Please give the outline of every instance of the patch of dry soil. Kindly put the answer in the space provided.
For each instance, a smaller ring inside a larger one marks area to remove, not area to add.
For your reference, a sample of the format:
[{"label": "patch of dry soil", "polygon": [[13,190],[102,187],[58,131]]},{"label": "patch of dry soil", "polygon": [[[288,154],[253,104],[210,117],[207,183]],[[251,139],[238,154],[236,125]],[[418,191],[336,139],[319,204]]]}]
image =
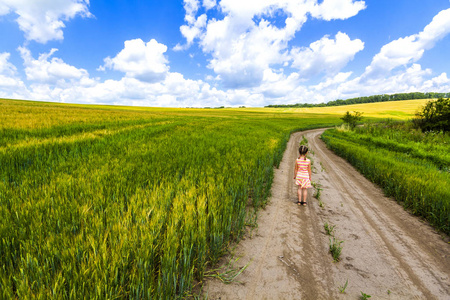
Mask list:
[{"label": "patch of dry soil", "polygon": [[[292,135],[279,168],[275,170],[275,175],[270,202],[258,216],[258,227],[235,247],[234,257],[242,257],[238,262],[242,266],[250,262],[246,270],[237,278],[237,282],[227,285],[216,279],[208,279],[203,287],[204,295],[211,299],[359,299],[361,291],[375,299],[450,299],[450,244],[423,221],[407,212],[393,200],[384,196],[382,190],[367,180],[348,163],[331,152],[319,138],[324,129],[296,133]],[[296,188],[293,178],[294,166],[298,145],[303,134],[308,139],[313,165],[313,181],[322,185],[321,201],[325,204],[321,209],[318,201],[312,197],[313,189],[309,191],[308,206],[296,206]],[[333,263],[329,248],[329,239],[324,230],[324,222],[335,226],[335,238],[344,241],[340,262]],[[348,284],[344,294],[338,290],[347,280]],[[224,262],[231,258],[224,257]]]}]

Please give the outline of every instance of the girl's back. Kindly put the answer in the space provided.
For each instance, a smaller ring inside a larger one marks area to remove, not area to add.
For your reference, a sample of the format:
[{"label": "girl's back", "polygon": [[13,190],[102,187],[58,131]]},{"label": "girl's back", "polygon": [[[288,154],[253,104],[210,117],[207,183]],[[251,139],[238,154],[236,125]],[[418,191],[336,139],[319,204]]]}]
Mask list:
[{"label": "girl's back", "polygon": [[310,160],[308,159],[301,158],[297,158],[298,170],[298,172],[302,172],[302,173],[306,172],[306,173],[308,172],[308,168],[310,164]]}]

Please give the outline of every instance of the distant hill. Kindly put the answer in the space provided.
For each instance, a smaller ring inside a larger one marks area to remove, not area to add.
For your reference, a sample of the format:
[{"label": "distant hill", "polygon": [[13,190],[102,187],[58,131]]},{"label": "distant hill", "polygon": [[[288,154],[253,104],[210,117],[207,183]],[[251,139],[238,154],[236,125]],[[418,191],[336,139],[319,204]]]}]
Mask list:
[{"label": "distant hill", "polygon": [[325,103],[315,104],[302,103],[281,105],[269,105],[264,107],[270,107],[274,108],[281,107],[294,107],[298,108],[309,107],[319,107],[336,106],[366,103],[393,101],[395,101],[421,99],[450,98],[450,93],[438,93],[430,92],[428,93],[414,92],[411,93],[401,93],[388,95],[388,94],[368,96],[362,97],[352,98],[345,100],[339,99]]}]

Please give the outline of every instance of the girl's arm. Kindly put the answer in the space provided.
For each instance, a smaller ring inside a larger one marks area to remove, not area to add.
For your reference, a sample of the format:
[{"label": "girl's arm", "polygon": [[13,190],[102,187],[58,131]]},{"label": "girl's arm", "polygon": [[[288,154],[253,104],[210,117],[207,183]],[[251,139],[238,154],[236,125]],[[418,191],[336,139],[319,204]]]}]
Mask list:
[{"label": "girl's arm", "polygon": [[311,163],[308,164],[308,168],[309,178],[311,182],[311,173],[312,175],[311,168]]},{"label": "girl's arm", "polygon": [[296,176],[298,171],[298,167],[297,160],[295,164],[294,179],[296,179]]}]

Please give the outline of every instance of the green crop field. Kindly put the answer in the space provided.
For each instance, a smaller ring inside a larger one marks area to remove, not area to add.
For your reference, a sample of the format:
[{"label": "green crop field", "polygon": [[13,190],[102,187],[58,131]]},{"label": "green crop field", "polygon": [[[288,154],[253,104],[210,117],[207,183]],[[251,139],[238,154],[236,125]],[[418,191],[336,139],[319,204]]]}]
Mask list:
[{"label": "green crop field", "polygon": [[[0,264],[0,298],[39,299],[55,298],[84,299],[98,298],[171,299],[190,295],[194,282],[201,282],[206,266],[215,263],[230,243],[240,238],[246,225],[254,220],[255,211],[266,204],[270,191],[274,167],[279,164],[290,133],[294,131],[340,124],[341,111],[310,109],[177,109],[74,105],[0,99]],[[389,108],[382,102],[376,109],[358,104],[355,110],[362,111],[366,117],[395,116],[405,118],[412,115],[422,103],[416,102],[414,111],[402,106],[406,101]]]},{"label": "green crop field", "polygon": [[413,128],[411,123],[389,121],[384,123],[374,124],[367,124],[352,131],[335,129],[324,131],[322,138],[332,150],[349,161],[362,173],[368,178],[382,187],[388,195],[392,196],[415,214],[425,218],[438,229],[448,234],[450,233],[450,135],[441,133],[423,133],[419,130]]}]

